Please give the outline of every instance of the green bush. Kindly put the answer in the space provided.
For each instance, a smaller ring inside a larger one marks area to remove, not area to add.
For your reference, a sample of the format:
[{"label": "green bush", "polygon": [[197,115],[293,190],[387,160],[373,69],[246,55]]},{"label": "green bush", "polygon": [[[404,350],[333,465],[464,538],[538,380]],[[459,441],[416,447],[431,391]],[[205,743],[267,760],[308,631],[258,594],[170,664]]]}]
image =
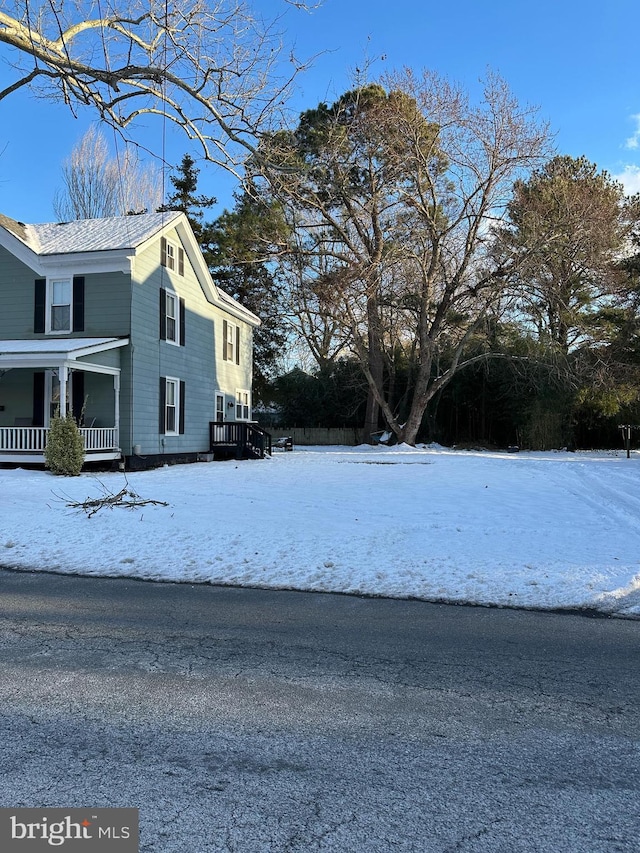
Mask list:
[{"label": "green bush", "polygon": [[66,418],[56,417],[52,418],[47,438],[47,442],[44,453],[46,465],[54,474],[68,476],[79,476],[84,460],[84,442],[72,414],[67,414]]}]

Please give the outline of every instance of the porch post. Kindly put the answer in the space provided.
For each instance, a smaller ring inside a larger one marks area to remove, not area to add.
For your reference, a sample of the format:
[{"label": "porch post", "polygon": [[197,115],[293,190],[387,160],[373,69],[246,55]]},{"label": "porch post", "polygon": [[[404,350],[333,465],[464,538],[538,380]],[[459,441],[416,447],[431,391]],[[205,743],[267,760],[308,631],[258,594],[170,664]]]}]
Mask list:
[{"label": "porch post", "polygon": [[114,415],[115,437],[115,443],[117,448],[120,448],[119,430],[120,410],[120,401],[119,397],[120,391],[120,374],[118,373],[114,375]]},{"label": "porch post", "polygon": [[60,410],[60,417],[65,419],[67,412],[67,397],[68,375],[69,371],[67,365],[61,365],[58,372],[59,374],[60,396],[60,402],[59,406]]}]

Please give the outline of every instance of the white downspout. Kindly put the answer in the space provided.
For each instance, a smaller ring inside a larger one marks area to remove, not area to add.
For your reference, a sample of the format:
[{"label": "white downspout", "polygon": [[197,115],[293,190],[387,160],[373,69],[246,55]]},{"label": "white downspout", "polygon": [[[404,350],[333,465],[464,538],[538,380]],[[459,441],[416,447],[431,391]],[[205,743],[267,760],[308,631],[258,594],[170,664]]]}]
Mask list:
[{"label": "white downspout", "polygon": [[114,375],[114,409],[115,431],[115,443],[117,448],[120,449],[120,437],[119,439],[120,432],[119,428],[120,412],[120,373]]}]

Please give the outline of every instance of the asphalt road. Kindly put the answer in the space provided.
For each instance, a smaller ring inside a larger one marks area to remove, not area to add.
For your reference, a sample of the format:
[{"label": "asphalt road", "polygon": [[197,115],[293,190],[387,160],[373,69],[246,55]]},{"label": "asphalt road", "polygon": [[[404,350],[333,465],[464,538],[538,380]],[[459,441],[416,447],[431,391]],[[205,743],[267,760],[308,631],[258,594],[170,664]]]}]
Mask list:
[{"label": "asphalt road", "polygon": [[386,853],[392,851],[487,853],[611,853],[640,851],[640,622],[494,609],[440,606],[419,602],[0,572],[0,806],[117,806],[140,807],[141,851],[157,853],[286,852]]}]

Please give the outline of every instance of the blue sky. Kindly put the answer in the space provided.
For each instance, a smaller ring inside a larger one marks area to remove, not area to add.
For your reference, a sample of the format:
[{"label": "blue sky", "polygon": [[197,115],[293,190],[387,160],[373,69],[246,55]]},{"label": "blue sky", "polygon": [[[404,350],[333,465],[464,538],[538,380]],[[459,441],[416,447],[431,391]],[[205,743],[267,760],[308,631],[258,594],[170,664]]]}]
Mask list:
[{"label": "blue sky", "polygon": [[[538,105],[542,117],[550,122],[559,152],[573,156],[583,155],[613,175],[624,178],[628,191],[640,191],[640,61],[637,50],[640,27],[640,3],[636,0],[610,0],[606,4],[589,0],[538,0],[534,3],[515,0],[460,0],[448,3],[437,0],[327,0],[310,15],[285,6],[280,0],[256,0],[255,5],[268,18],[284,10],[280,24],[286,40],[302,58],[317,55],[313,67],[300,78],[294,102],[296,110],[311,108],[322,100],[331,101],[350,86],[354,69],[369,60],[373,76],[407,66],[420,70],[427,67],[459,82],[472,93],[477,92],[480,79],[489,67],[504,76],[520,102]],[[75,119],[66,107],[20,93],[0,101],[0,212],[29,223],[54,220],[52,200],[60,179],[61,163],[95,117],[83,111]],[[234,181],[202,163],[199,191],[219,197],[221,207],[230,204]],[[162,125],[149,123],[143,142],[159,152],[162,144]],[[170,139],[168,155],[176,163],[189,147],[182,139]],[[0,87],[11,79],[4,49],[0,46]]]}]

